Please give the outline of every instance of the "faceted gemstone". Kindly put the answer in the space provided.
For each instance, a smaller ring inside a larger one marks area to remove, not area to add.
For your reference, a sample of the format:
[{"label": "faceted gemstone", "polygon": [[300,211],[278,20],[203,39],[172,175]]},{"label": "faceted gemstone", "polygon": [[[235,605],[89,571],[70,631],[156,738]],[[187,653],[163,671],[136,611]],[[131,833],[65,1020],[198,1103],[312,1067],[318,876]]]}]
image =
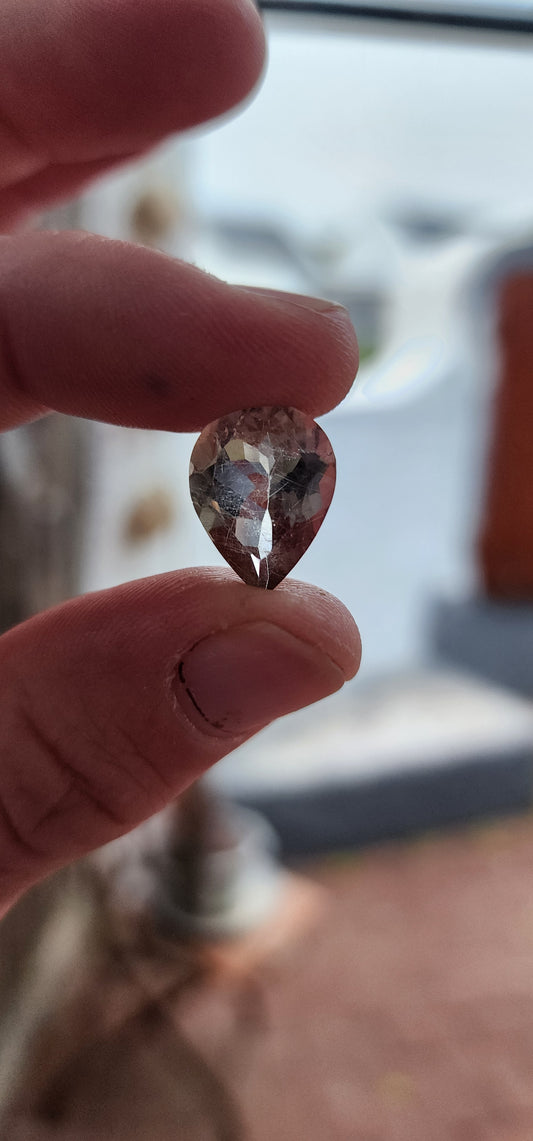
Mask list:
[{"label": "faceted gemstone", "polygon": [[332,499],[335,483],[335,456],[326,434],[310,417],[293,408],[260,407],[238,411],[209,424],[202,432],[192,452],[190,468],[190,491],[196,512],[218,550],[245,583],[267,589],[276,587],[301,558],[319,530]]}]

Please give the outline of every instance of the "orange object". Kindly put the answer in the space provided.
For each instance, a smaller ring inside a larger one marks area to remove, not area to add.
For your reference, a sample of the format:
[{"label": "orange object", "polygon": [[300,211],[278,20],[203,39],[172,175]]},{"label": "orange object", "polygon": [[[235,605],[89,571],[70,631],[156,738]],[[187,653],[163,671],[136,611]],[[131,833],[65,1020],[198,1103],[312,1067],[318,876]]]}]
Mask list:
[{"label": "orange object", "polygon": [[478,542],[480,567],[487,594],[493,598],[520,601],[533,601],[533,273],[520,272],[510,277],[501,286],[498,301],[498,337],[500,356],[500,377],[494,403],[493,435],[490,451],[484,512]]}]

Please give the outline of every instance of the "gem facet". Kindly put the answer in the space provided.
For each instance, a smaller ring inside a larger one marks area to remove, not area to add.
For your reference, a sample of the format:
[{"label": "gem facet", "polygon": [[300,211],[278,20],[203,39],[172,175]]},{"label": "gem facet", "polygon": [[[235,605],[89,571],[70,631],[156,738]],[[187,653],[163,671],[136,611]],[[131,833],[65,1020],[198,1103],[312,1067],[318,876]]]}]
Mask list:
[{"label": "gem facet", "polygon": [[196,512],[218,550],[245,583],[267,589],[275,588],[298,562],[318,532],[331,502],[335,484],[335,455],[323,429],[308,416],[293,408],[261,407],[234,412],[208,425],[202,432],[192,452],[190,468],[190,491]]}]

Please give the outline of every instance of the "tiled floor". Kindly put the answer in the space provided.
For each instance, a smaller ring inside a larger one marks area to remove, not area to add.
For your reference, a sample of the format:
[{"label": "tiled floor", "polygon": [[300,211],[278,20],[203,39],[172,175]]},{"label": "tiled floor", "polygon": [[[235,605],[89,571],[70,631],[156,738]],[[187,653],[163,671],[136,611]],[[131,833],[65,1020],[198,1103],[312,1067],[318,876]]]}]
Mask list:
[{"label": "tiled floor", "polygon": [[[329,904],[319,925],[262,978],[264,1029],[218,1056],[245,1113],[248,1141],[533,1141],[533,819],[524,818],[403,844],[388,845],[359,856],[306,868],[306,872],[327,889]],[[211,1018],[202,1018],[198,1036],[215,1039],[216,1010]]]}]

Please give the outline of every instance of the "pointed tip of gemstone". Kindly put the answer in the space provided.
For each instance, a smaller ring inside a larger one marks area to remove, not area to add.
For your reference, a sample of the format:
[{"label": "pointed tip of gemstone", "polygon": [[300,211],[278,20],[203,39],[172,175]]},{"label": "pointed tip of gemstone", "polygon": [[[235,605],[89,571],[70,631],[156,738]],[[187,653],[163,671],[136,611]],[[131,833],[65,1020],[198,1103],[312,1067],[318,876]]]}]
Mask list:
[{"label": "pointed tip of gemstone", "polygon": [[204,428],[192,452],[190,467],[190,490],[193,503],[200,520],[220,553],[245,583],[267,589],[275,588],[294,567],[315,537],[329,508],[335,487],[335,455],[325,432],[312,418],[293,408],[272,406],[245,409],[222,417]]}]

